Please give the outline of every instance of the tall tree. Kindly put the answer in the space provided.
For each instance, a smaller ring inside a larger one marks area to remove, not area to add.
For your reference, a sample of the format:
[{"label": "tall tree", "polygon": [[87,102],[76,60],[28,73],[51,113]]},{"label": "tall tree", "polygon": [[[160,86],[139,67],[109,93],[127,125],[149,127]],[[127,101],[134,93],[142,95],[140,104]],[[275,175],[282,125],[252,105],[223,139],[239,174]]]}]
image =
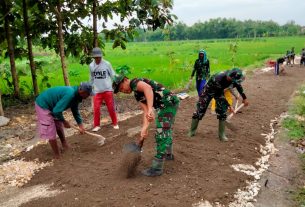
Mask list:
[{"label": "tall tree", "polygon": [[[92,16],[93,21],[92,28],[93,34],[91,33],[93,40],[93,45],[88,47],[84,41],[79,44],[86,48],[82,51],[86,52],[91,51],[92,47],[98,46],[103,47],[103,45],[98,37],[99,33],[103,34],[103,37],[108,40],[113,40],[113,48],[120,47],[125,50],[127,42],[133,39],[136,35],[136,30],[141,27],[145,30],[155,30],[158,28],[164,28],[168,24],[172,24],[176,16],[171,14],[171,10],[173,5],[173,0],[147,0],[143,1],[125,0],[104,1],[96,0],[87,0],[86,9],[89,13],[88,15]],[[98,22],[104,28],[100,31],[97,31],[97,26]],[[110,20],[114,23],[110,26]],[[89,39],[92,39],[87,35],[85,36]],[[83,55],[88,57],[89,53]],[[114,19],[119,19],[119,21],[114,21]],[[88,32],[86,29],[82,31]],[[90,57],[86,59],[90,61]]]},{"label": "tall tree", "polygon": [[[63,75],[64,81],[66,85],[70,85],[65,57],[70,54],[77,55],[79,45],[81,45],[84,40],[80,40],[79,35],[72,34],[73,31],[77,31],[81,30],[83,23],[78,19],[84,18],[89,13],[85,9],[85,0],[50,0],[48,1],[40,1],[47,8],[45,12],[48,17],[49,25],[49,31],[47,32],[48,36],[42,38],[43,47],[47,47],[55,49],[55,52],[60,55]],[[67,43],[72,43],[68,46]]]},{"label": "tall tree", "polygon": [[61,61],[62,67],[63,76],[65,84],[65,85],[69,86],[70,85],[67,68],[65,60],[64,44],[63,29],[63,21],[61,13],[62,4],[61,1],[58,1],[57,5],[54,7],[53,8],[55,12],[57,21],[58,33],[58,44]]},{"label": "tall tree", "polygon": [[13,2],[6,0],[1,0],[1,15],[2,15],[0,19],[4,18],[4,27],[7,44],[8,48],[7,49],[9,55],[10,61],[11,72],[13,81],[14,89],[14,96],[16,97],[20,97],[20,91],[19,84],[16,67],[15,62],[14,44],[13,37],[13,32],[11,28],[11,26],[14,22],[14,16],[12,13]]},{"label": "tall tree", "polygon": [[34,91],[34,95],[37,96],[39,92],[38,89],[36,71],[35,64],[33,56],[32,43],[32,36],[29,25],[28,13],[27,4],[26,0],[22,0],[23,12],[23,18],[25,33],[27,39],[28,51],[28,56],[30,64],[30,66],[32,78],[33,87]]},{"label": "tall tree", "polygon": [[93,20],[93,47],[98,47],[98,39],[97,24],[97,12],[98,2],[97,0],[93,0],[92,12]]}]

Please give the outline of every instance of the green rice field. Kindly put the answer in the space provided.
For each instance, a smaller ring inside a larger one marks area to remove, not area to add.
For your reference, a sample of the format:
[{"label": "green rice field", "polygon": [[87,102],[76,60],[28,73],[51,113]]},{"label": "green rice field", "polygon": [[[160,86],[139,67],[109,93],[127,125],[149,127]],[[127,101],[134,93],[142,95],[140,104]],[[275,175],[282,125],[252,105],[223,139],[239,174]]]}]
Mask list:
[{"label": "green rice field", "polygon": [[[127,49],[123,50],[120,48],[112,49],[112,43],[106,43],[104,59],[110,62],[114,69],[124,65],[129,66],[131,71],[130,78],[135,77],[146,77],[158,81],[171,88],[182,88],[189,79],[192,71],[194,62],[198,56],[198,51],[205,48],[209,59],[212,73],[236,67],[248,70],[257,68],[263,66],[268,59],[275,59],[285,55],[287,51],[294,47],[297,55],[300,53],[301,49],[305,47],[305,36],[302,37],[259,38],[253,39],[230,39],[182,41],[144,42],[132,42],[127,44]],[[47,83],[52,86],[64,85],[62,74],[60,59],[55,53],[36,49],[35,56],[35,61],[42,61],[43,74],[48,77]],[[89,72],[88,65],[83,65],[79,64],[79,59],[75,58],[67,58],[67,63],[71,85],[76,85],[83,81],[89,81]],[[28,94],[31,93],[31,81],[30,70],[26,59],[16,61],[17,69],[23,74],[20,78],[20,86],[24,88],[24,92]],[[10,93],[10,89],[5,80],[1,77],[0,86],[3,93]],[[38,83],[41,91],[47,87],[46,84],[42,84],[42,75],[38,75],[39,80]],[[5,60],[0,69],[2,71],[5,65],[9,70],[9,60]],[[230,51],[230,45],[236,45],[236,52]]]}]

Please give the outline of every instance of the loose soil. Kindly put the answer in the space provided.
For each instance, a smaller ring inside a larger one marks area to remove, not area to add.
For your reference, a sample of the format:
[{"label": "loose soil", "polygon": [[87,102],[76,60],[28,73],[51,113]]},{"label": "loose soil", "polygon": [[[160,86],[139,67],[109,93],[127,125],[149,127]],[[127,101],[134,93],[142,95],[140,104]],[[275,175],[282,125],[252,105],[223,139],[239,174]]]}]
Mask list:
[{"label": "loose soil", "polygon": [[[260,133],[269,133],[269,121],[287,110],[288,101],[293,93],[305,79],[305,69],[295,66],[287,68],[287,75],[277,77],[271,72],[248,72],[246,80],[243,85],[250,104],[232,118],[232,123],[239,128],[234,132],[227,130],[227,135],[230,140],[226,143],[220,142],[217,138],[218,121],[215,115],[211,115],[209,111],[200,123],[196,136],[192,139],[186,136],[191,121],[191,117],[194,110],[197,98],[193,97],[182,101],[176,119],[174,131],[174,149],[175,161],[166,161],[163,176],[153,178],[142,176],[140,171],[150,166],[154,151],[154,127],[152,127],[143,148],[142,158],[134,177],[127,179],[121,176],[121,163],[124,154],[122,150],[123,145],[134,140],[138,134],[133,137],[127,137],[127,130],[141,125],[142,116],[138,115],[125,121],[120,122],[120,130],[115,130],[109,125],[104,126],[100,132],[106,138],[118,135],[103,146],[98,146],[95,139],[86,135],[75,135],[68,138],[71,149],[59,160],[55,160],[53,166],[45,168],[35,175],[25,187],[44,184],[48,185],[53,184],[53,188],[63,192],[54,197],[42,198],[25,203],[21,206],[156,206],[191,206],[203,199],[212,203],[217,202],[226,205],[234,200],[233,196],[236,191],[246,186],[246,181],[254,178],[233,170],[231,164],[254,164],[261,155],[259,151],[260,145],[264,145],[264,139]],[[23,153],[20,157],[30,160],[37,158],[41,161],[50,161],[52,157],[52,151],[48,145],[40,145],[29,152]]]}]

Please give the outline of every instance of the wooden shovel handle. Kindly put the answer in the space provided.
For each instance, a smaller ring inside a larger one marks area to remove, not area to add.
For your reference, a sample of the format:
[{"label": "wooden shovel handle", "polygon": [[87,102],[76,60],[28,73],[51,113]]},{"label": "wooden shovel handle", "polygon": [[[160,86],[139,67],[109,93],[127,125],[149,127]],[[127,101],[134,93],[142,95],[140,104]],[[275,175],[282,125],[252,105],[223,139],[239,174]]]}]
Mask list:
[{"label": "wooden shovel handle", "polygon": [[235,113],[237,113],[240,109],[244,107],[244,103],[241,104],[241,105],[237,107],[234,111],[234,113],[232,113],[227,117],[227,121],[231,119]]},{"label": "wooden shovel handle", "polygon": [[[98,137],[97,138],[105,140],[106,138],[104,136],[97,134],[86,131],[83,132],[86,134],[94,137]],[[77,130],[79,130],[79,128],[71,124],[71,127]]]}]

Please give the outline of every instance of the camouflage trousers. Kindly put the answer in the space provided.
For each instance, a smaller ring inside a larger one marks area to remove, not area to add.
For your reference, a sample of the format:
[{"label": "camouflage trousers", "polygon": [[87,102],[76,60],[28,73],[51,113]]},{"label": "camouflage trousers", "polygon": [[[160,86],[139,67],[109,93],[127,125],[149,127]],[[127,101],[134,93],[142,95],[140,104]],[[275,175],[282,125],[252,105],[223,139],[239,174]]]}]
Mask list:
[{"label": "camouflage trousers", "polygon": [[171,154],[172,152],[173,138],[173,130],[172,130],[179,104],[179,100],[175,95],[175,104],[171,104],[160,109],[157,109],[156,128],[155,138],[156,142],[156,153],[155,157],[158,159],[163,159],[166,154]]},{"label": "camouflage trousers", "polygon": [[229,106],[229,104],[224,95],[224,90],[219,89],[211,87],[212,86],[207,86],[201,94],[197,103],[196,108],[197,106],[196,112],[194,112],[192,118],[195,119],[201,120],[205,114],[210,102],[211,102],[212,98],[214,98],[216,102],[216,109],[217,119],[224,121],[227,117],[226,113]]}]

